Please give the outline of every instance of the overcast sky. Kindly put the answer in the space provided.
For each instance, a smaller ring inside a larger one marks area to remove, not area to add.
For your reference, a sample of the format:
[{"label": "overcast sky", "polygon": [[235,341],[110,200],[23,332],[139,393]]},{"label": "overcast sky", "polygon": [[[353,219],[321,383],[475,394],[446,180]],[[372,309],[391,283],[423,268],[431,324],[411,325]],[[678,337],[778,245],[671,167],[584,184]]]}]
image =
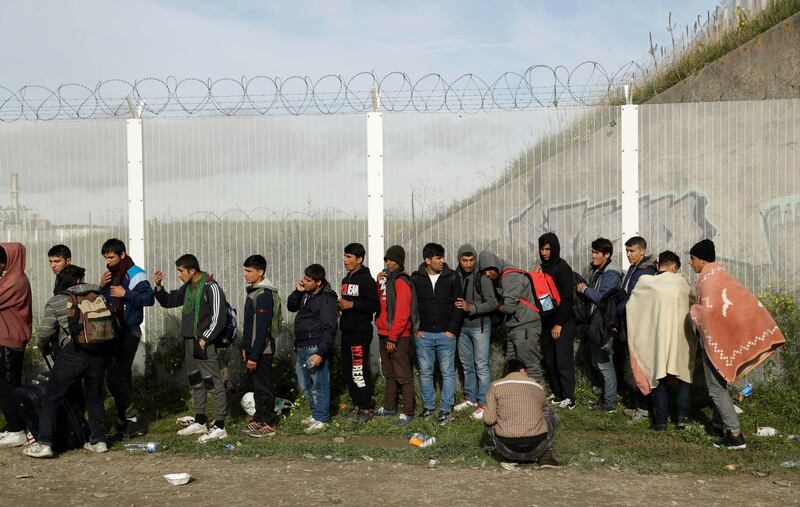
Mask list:
[{"label": "overcast sky", "polygon": [[533,64],[573,66],[585,60],[596,60],[612,71],[630,60],[646,60],[650,30],[661,41],[669,40],[666,28],[669,11],[682,27],[716,5],[712,0],[507,1],[371,2],[324,0],[267,1],[245,0],[136,0],[1,0],[0,13],[0,85],[16,90],[27,83],[53,87],[66,82],[82,83],[92,88],[100,80],[116,78],[131,81],[146,77],[233,77],[261,75],[287,77],[298,74],[315,78],[330,73],[347,75],[372,69],[381,74],[400,70],[416,78],[430,72],[438,72],[451,79],[465,73],[476,73],[488,81],[507,71],[521,72]]}]

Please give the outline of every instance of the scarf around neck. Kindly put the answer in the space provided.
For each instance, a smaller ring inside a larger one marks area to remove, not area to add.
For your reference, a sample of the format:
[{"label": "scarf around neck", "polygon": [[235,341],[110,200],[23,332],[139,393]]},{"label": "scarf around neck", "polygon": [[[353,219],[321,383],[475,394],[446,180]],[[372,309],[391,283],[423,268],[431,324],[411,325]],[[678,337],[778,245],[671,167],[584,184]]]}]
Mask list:
[{"label": "scarf around neck", "polygon": [[185,292],[183,308],[183,313],[194,313],[194,332],[196,337],[198,325],[200,304],[207,279],[208,278],[207,273],[201,271],[201,276],[195,281],[188,284]]}]

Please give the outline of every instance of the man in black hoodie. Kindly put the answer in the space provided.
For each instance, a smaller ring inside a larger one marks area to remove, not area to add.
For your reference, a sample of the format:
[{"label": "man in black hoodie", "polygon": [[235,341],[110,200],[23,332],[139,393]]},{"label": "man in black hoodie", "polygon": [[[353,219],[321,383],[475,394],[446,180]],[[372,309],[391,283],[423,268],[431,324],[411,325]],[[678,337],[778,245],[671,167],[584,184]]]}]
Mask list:
[{"label": "man in black hoodie", "polygon": [[[165,308],[182,307],[182,312],[180,332],[184,339],[185,359],[185,366],[192,391],[194,408],[196,415],[193,423],[178,431],[178,435],[184,436],[201,434],[197,442],[204,443],[212,440],[225,439],[228,435],[225,426],[225,418],[227,414],[227,400],[224,380],[221,375],[217,349],[214,342],[227,324],[226,300],[223,291],[210,274],[201,271],[197,258],[191,254],[184,254],[175,261],[179,279],[182,283],[181,288],[168,292],[162,285],[164,274],[158,270],[152,275],[155,286],[155,299]],[[208,392],[213,392],[215,407],[215,420],[208,428],[205,410]]]},{"label": "man in black hoodie", "polygon": [[542,271],[552,277],[556,285],[561,301],[555,313],[542,318],[543,330],[541,340],[543,358],[548,371],[552,395],[551,403],[556,404],[563,408],[571,409],[575,407],[574,339],[576,332],[576,325],[573,312],[573,301],[575,290],[575,282],[572,268],[560,255],[560,243],[556,234],[549,232],[537,238]]},{"label": "man in black hoodie", "polygon": [[379,308],[377,285],[368,268],[363,265],[366,252],[364,246],[358,243],[350,243],[344,249],[343,261],[347,274],[342,281],[341,299],[337,302],[341,315],[340,321],[341,337],[341,352],[342,370],[351,399],[358,411],[357,415],[359,422],[367,422],[372,418],[373,400],[373,381],[370,369],[370,347],[374,331],[372,321]]},{"label": "man in black hoodie", "polygon": [[457,341],[464,317],[464,312],[455,306],[456,300],[464,297],[455,272],[447,266],[444,260],[445,251],[443,246],[435,243],[428,243],[423,249],[424,263],[411,275],[412,283],[416,297],[412,298],[412,321],[419,364],[420,384],[424,408],[419,417],[429,417],[435,409],[434,365],[437,359],[442,377],[442,392],[440,409],[437,420],[441,424],[445,424],[452,419],[452,411],[454,403],[456,370],[454,361]]},{"label": "man in black hoodie", "polygon": [[296,354],[295,368],[298,382],[310,403],[312,415],[303,422],[308,425],[305,432],[310,434],[324,429],[329,425],[330,385],[329,361],[337,328],[337,295],[331,288],[326,279],[325,269],[320,264],[312,264],[305,269],[303,278],[299,280],[296,288],[287,299],[287,310],[298,313],[295,318],[295,337],[294,346]]}]

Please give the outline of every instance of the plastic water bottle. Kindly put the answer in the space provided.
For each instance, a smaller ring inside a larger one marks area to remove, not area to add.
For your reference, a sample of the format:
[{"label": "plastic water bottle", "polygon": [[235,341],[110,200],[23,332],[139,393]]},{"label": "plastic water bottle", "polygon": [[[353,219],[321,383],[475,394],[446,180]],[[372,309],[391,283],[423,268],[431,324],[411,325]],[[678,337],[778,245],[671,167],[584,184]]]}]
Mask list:
[{"label": "plastic water bottle", "polygon": [[753,392],[753,388],[752,384],[748,383],[743,387],[739,393],[738,398],[740,402],[751,395]]},{"label": "plastic water bottle", "polygon": [[431,436],[426,435],[421,433],[414,433],[409,436],[409,443],[417,447],[423,448],[431,446],[436,443],[436,438]]},{"label": "plastic water bottle", "polygon": [[163,451],[166,447],[162,444],[158,442],[137,442],[133,443],[127,443],[123,445],[123,449],[129,453],[153,453]]}]

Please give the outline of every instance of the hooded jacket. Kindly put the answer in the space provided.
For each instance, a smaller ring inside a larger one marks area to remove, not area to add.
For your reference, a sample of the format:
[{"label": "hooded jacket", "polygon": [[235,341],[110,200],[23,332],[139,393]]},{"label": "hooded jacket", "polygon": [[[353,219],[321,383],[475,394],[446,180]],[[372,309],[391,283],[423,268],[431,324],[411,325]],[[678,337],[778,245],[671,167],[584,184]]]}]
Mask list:
[{"label": "hooded jacket", "polygon": [[[581,295],[590,303],[589,316],[593,314],[602,301],[614,291],[616,293],[620,285],[621,277],[620,273],[611,266],[611,258],[609,258],[605,265],[599,268],[590,264],[589,278],[589,282]],[[615,315],[612,307],[611,316]]]},{"label": "hooded jacket", "polygon": [[37,331],[37,347],[44,352],[63,349],[67,344],[72,342],[72,337],[69,331],[67,308],[70,295],[84,295],[90,292],[102,293],[102,289],[99,285],[86,283],[74,285],[51,297],[45,305],[44,312]]},{"label": "hooded jacket", "polygon": [[388,273],[385,279],[377,286],[380,308],[375,320],[379,335],[387,337],[389,341],[396,342],[400,338],[407,338],[411,336],[412,332],[411,314],[412,298],[411,281],[409,275],[401,269],[395,272]]},{"label": "hooded jacket", "polygon": [[[491,328],[491,316],[495,309],[497,299],[494,292],[494,283],[484,275],[480,269],[476,249],[469,244],[464,244],[458,250],[459,267],[455,270],[462,288],[463,299],[470,303],[470,310],[466,315],[464,327],[472,327]],[[473,271],[469,273],[464,272],[460,266],[460,258],[467,254],[471,254],[477,258]]]},{"label": "hooded jacket", "polygon": [[428,332],[435,333],[450,332],[458,337],[464,318],[464,312],[455,307],[455,300],[464,296],[456,274],[446,263],[434,288],[426,269],[426,265],[423,261],[418,270],[411,275],[414,296],[412,300],[412,320],[414,332]]},{"label": "hooded jacket", "polygon": [[541,322],[540,315],[528,306],[520,303],[520,298],[533,303],[534,299],[533,291],[528,277],[522,273],[509,273],[503,276],[503,272],[510,269],[519,269],[514,266],[502,260],[496,255],[487,251],[481,251],[479,258],[479,269],[483,271],[489,268],[496,268],[499,273],[496,283],[497,289],[502,301],[499,311],[506,315],[505,323],[506,329],[528,329]]},{"label": "hooded jacket", "polygon": [[18,350],[24,349],[32,334],[32,300],[30,283],[24,272],[26,265],[26,248],[20,243],[0,243],[6,253],[7,261],[5,270],[0,278],[0,346],[7,347]]},{"label": "hooded jacket", "polygon": [[[225,327],[227,322],[226,299],[222,290],[212,276],[208,275],[200,303],[197,330],[199,336],[194,336],[194,320],[195,316],[193,312],[182,312],[181,321],[181,336],[187,339],[202,339],[207,343],[212,343]],[[183,307],[187,285],[185,284],[176,290],[168,291],[164,288],[155,292],[155,299],[165,308]]]},{"label": "hooded jacket", "polygon": [[337,304],[338,296],[327,281],[318,293],[307,293],[294,290],[287,300],[287,309],[292,312],[297,312],[295,319],[295,337],[294,344],[295,348],[317,346],[319,356],[328,357],[332,349],[337,328]]},{"label": "hooded jacket", "polygon": [[346,310],[342,310],[339,324],[343,342],[347,342],[351,339],[363,340],[372,338],[373,332],[373,321],[375,313],[379,310],[379,302],[376,282],[366,266],[363,266],[353,273],[348,273],[342,281],[341,298],[353,303],[353,308]]},{"label": "hooded jacket", "polygon": [[619,295],[617,302],[617,317],[620,318],[625,315],[625,307],[640,277],[644,275],[657,275],[656,259],[652,256],[646,256],[641,259],[639,263],[635,265],[631,265],[623,278],[621,286],[622,290]]},{"label": "hooded jacket", "polygon": [[537,238],[540,251],[545,244],[549,244],[551,252],[549,262],[542,259],[542,271],[553,278],[561,300],[556,312],[543,318],[543,327],[550,328],[556,325],[562,326],[574,318],[573,304],[576,286],[572,268],[560,255],[560,243],[556,234],[548,232]]},{"label": "hooded jacket", "polygon": [[247,295],[244,306],[241,347],[245,352],[249,360],[257,362],[263,354],[275,354],[275,338],[272,334],[272,322],[275,310],[275,303],[273,294],[278,289],[266,278],[254,285],[246,288]]},{"label": "hooded jacket", "polygon": [[[140,334],[141,332],[140,326],[143,320],[144,311],[144,307],[154,305],[155,301],[153,289],[147,277],[147,273],[142,268],[137,265],[133,265],[122,275],[121,286],[126,290],[125,295],[122,299],[123,309],[123,315],[122,324],[125,328],[124,330],[131,333]],[[103,296],[110,305],[114,305],[114,299],[111,295],[111,282],[101,289]]]}]

